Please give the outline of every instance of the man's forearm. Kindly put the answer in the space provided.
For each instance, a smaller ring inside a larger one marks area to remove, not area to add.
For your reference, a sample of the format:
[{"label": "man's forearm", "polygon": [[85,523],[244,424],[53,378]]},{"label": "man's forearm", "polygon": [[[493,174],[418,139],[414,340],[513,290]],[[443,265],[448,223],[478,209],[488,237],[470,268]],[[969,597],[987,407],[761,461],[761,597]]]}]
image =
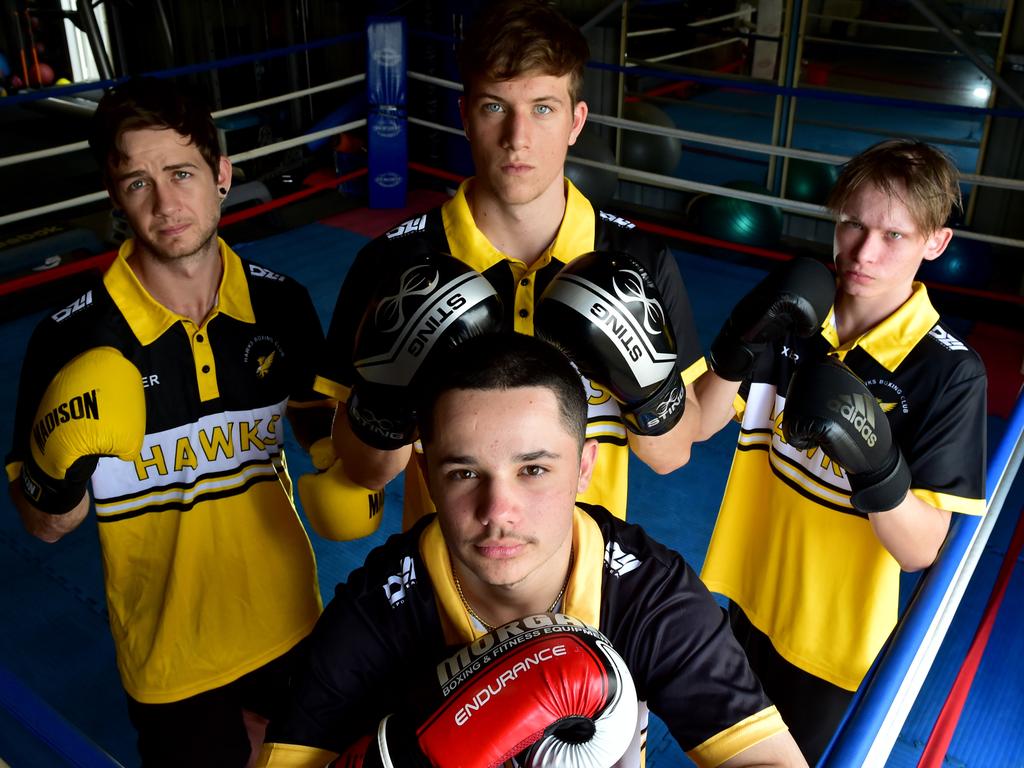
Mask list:
[{"label": "man's forearm", "polygon": [[727,425],[737,415],[734,404],[741,382],[725,380],[709,369],[695,381],[692,388],[694,395],[700,406],[701,421],[695,440],[700,441],[709,439]]}]

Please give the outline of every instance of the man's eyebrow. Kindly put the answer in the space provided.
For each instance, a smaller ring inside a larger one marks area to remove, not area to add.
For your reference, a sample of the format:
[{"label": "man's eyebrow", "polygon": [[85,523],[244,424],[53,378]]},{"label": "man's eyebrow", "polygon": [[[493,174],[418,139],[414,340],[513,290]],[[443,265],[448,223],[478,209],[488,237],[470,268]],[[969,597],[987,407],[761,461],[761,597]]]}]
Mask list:
[{"label": "man's eyebrow", "polygon": [[[480,92],[473,97],[473,101],[485,100],[506,103],[509,99],[487,92]],[[559,102],[566,101],[553,94],[546,94],[535,97],[529,101],[532,103],[553,102]]]},{"label": "man's eyebrow", "polygon": [[465,455],[448,455],[439,460],[439,466],[452,465],[472,465],[476,463],[475,459],[471,456]]},{"label": "man's eyebrow", "polygon": [[[556,460],[562,457],[560,454],[544,449],[538,449],[538,450],[517,454],[512,457],[514,462],[519,463],[535,461],[539,459],[545,459]],[[453,454],[445,456],[438,461],[438,466],[455,465],[463,465],[472,466],[477,464],[478,460],[474,457],[470,455],[457,455]]]},{"label": "man's eyebrow", "polygon": [[[114,177],[117,182],[131,178],[141,177],[146,175],[145,171],[141,169],[135,169],[118,174]],[[191,162],[183,162],[165,166],[160,170],[167,171],[174,171],[184,169],[190,169],[199,168],[198,164]]]},{"label": "man's eyebrow", "polygon": [[544,449],[516,455],[514,458],[516,462],[526,462],[535,461],[539,459],[548,459],[555,460],[561,458],[560,454]]}]

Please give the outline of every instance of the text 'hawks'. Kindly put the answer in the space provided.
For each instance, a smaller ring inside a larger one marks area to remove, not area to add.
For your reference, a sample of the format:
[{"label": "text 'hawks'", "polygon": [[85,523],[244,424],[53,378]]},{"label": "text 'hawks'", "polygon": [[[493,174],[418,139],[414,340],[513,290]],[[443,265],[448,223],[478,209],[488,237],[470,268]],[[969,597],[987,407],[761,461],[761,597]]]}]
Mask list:
[{"label": "text 'hawks'", "polygon": [[74,420],[87,419],[99,420],[98,400],[96,390],[92,389],[59,404],[37,421],[33,428],[33,435],[40,453],[45,453],[45,445],[48,438],[58,425]]}]

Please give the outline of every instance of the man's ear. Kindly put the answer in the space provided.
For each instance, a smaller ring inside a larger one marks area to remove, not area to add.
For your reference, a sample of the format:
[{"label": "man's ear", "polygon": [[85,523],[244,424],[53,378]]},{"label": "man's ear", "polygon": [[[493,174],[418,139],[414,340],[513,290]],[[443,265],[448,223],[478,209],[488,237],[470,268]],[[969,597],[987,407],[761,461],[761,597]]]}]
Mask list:
[{"label": "man's ear", "polygon": [[571,132],[569,138],[569,146],[574,145],[584,127],[589,111],[588,105],[584,101],[580,100],[575,105],[573,109],[573,123]]},{"label": "man's ear", "polygon": [[216,181],[217,187],[226,190],[230,189],[232,177],[232,167],[230,159],[227,155],[221,155],[218,161],[218,173]]},{"label": "man's ear", "polygon": [[945,251],[949,244],[953,235],[953,230],[947,226],[935,231],[927,238],[925,243],[924,260],[929,261],[936,259]]},{"label": "man's ear", "polygon": [[458,105],[460,117],[464,134],[468,140],[469,139],[466,112],[467,107],[465,97],[461,95],[458,99]]},{"label": "man's ear", "polygon": [[583,444],[577,490],[578,495],[585,492],[589,484],[597,458],[598,444],[596,440],[592,439],[587,439]]}]

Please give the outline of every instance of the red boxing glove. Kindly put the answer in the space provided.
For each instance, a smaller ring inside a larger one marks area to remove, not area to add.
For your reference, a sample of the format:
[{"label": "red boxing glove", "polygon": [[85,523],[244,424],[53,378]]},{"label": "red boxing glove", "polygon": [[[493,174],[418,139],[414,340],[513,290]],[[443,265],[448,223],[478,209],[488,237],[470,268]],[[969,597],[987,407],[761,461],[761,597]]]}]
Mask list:
[{"label": "red boxing glove", "polygon": [[493,768],[518,755],[520,764],[532,768],[606,768],[620,759],[635,735],[638,708],[635,688],[625,663],[602,633],[567,615],[550,613],[529,616],[497,628],[466,646],[437,666],[436,686],[418,698],[416,711],[387,716],[380,724],[375,738],[363,739],[338,759],[337,765],[370,768],[410,768],[429,765],[438,768]]}]

